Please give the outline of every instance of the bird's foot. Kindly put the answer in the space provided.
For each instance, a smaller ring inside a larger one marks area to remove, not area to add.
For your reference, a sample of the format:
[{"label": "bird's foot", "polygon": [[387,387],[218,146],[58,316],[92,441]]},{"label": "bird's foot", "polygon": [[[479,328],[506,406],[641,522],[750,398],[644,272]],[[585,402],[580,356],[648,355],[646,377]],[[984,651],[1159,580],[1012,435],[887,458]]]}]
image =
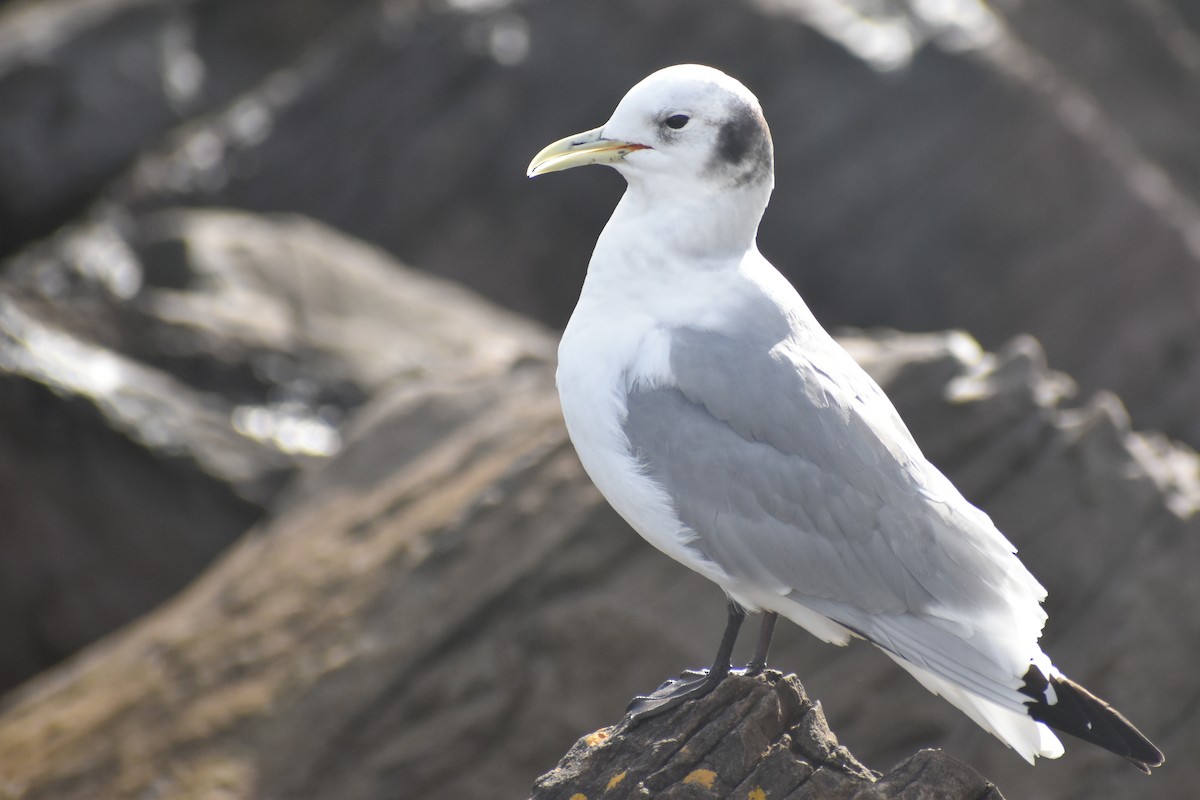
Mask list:
[{"label": "bird's foot", "polygon": [[756,677],[762,674],[766,669],[766,663],[762,662],[750,661],[745,667],[740,670],[734,670],[733,673],[746,677]]},{"label": "bird's foot", "polygon": [[693,699],[701,697],[711,692],[729,672],[727,668],[723,671],[701,670],[687,670],[680,677],[667,680],[649,695],[635,697],[627,708],[626,725],[634,725],[643,720],[665,712]]}]

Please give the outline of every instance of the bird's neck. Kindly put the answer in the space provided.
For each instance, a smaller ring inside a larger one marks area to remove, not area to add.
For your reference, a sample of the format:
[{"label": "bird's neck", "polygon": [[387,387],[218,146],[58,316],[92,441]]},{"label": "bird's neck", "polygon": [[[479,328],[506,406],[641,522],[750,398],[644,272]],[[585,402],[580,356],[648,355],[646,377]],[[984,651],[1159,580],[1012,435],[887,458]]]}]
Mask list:
[{"label": "bird's neck", "polygon": [[696,197],[648,198],[631,185],[598,240],[575,314],[589,319],[611,317],[614,308],[621,308],[624,320],[652,320],[655,325],[685,325],[709,328],[724,313],[723,308],[745,290],[744,265],[761,261],[755,241],[757,226],[765,204],[765,195],[753,204],[745,197]]},{"label": "bird's neck", "polygon": [[700,262],[723,261],[740,261],[745,253],[755,248],[757,231],[771,191],[770,185],[758,184],[742,187],[724,187],[696,189],[631,181],[627,190],[616,208],[597,249],[603,246],[613,231],[620,230],[624,245]]}]

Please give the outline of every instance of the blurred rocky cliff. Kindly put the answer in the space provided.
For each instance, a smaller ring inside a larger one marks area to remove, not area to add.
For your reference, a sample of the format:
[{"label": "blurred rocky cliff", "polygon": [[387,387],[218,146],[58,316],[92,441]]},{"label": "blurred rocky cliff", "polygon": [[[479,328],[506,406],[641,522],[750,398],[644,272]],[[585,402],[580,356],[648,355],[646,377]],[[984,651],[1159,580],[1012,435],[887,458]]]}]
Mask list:
[{"label": "blurred rocky cliff", "polygon": [[[747,0],[733,3],[458,0],[11,0],[0,7],[0,612],[0,684],[10,687],[169,599],[240,536],[242,541],[179,601],[8,696],[0,722],[0,796],[84,797],[103,775],[114,796],[189,796],[226,779],[236,796],[410,797],[443,786],[460,798],[520,794],[583,732],[610,722],[628,696],[707,658],[721,621],[721,598],[638,542],[595,497],[565,444],[550,385],[553,335],[513,311],[557,327],[568,317],[594,240],[622,186],[604,170],[529,184],[523,167],[545,142],[601,123],[627,87],[652,69],[684,60],[711,63],[741,78],[760,96],[775,135],[778,182],[759,242],[828,324],[969,330],[993,355],[962,334],[852,336],[845,341],[887,387],[928,454],[994,516],[1050,591],[1047,647],[1064,669],[1125,709],[1169,755],[1153,793],[1185,795],[1200,779],[1186,755],[1200,745],[1195,580],[1200,477],[1194,453],[1146,429],[1200,445],[1200,103],[1200,12],[1187,0],[947,0]],[[864,648],[837,650],[782,632],[777,663],[799,673],[856,756],[884,768],[924,745],[943,745],[1015,796],[1136,797],[1150,785],[1079,744],[1061,761],[1031,769]],[[396,262],[467,285],[507,310]]]},{"label": "blurred rocky cliff", "polygon": [[744,80],[760,96],[775,135],[779,186],[762,232],[761,247],[797,284],[827,324],[888,325],[912,331],[967,327],[989,347],[1029,332],[1088,390],[1111,388],[1124,399],[1139,424],[1200,444],[1195,398],[1200,394],[1200,158],[1194,135],[1200,121],[1200,10],[1188,0],[998,0],[986,6],[974,0],[750,0],[729,3],[448,0],[444,2],[291,0],[27,0],[6,5],[0,34],[0,250],[12,252],[84,210],[214,204],[301,212],[377,244],[420,268],[462,281],[503,305],[557,326],[568,316],[592,242],[621,187],[613,174],[527,185],[522,168],[545,141],[601,123],[627,87],[656,67],[687,60],[716,64]]}]

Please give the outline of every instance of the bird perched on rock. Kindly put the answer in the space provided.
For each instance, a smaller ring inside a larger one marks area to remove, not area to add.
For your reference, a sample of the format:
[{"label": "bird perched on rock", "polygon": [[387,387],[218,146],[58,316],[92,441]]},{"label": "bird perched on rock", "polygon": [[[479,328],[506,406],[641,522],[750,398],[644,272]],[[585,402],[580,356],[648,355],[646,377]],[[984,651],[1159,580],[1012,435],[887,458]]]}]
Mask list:
[{"label": "bird perched on rock", "polygon": [[1117,711],[1059,672],[1039,646],[1045,592],[986,514],[970,504],[922,453],[883,391],[821,327],[796,291],[756,248],[757,229],[774,185],[772,141],[758,101],[743,84],[713,68],[685,64],[657,71],[632,88],[604,126],[551,143],[531,161],[530,177],[592,163],[612,166],[627,179],[627,190],[597,242],[577,306],[560,342],[557,382],[567,429],[588,474],[615,509],[653,546],[719,585],[729,597],[728,623],[712,670],[671,681],[630,705],[634,721],[709,691],[730,671],[729,656],[746,611],[764,611],[763,629],[748,672],[762,670],[777,614],[838,645],[858,636],[877,646],[931,691],[942,696],[1029,761],[1063,754],[1054,728],[1116,752],[1144,771],[1163,762],[1163,754]]}]

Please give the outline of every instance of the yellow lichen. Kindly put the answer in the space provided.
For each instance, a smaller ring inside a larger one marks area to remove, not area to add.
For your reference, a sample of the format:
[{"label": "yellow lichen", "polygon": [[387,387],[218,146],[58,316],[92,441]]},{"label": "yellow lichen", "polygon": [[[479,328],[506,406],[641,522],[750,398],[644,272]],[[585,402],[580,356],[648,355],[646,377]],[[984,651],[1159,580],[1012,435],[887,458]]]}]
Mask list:
[{"label": "yellow lichen", "polygon": [[587,800],[587,798],[584,794],[580,793],[576,793],[571,796],[568,800]]},{"label": "yellow lichen", "polygon": [[605,791],[611,790],[622,782],[625,777],[626,777],[627,771],[623,771],[618,774],[613,776],[606,785]]},{"label": "yellow lichen", "polygon": [[696,769],[687,775],[682,782],[684,784],[699,784],[706,788],[712,788],[717,776],[716,772],[706,769]]},{"label": "yellow lichen", "polygon": [[757,787],[748,793],[747,800],[768,800],[765,792],[761,787]]},{"label": "yellow lichen", "polygon": [[585,742],[588,747],[593,747],[605,741],[609,738],[609,733],[608,729],[602,729],[587,735],[584,739]]}]

